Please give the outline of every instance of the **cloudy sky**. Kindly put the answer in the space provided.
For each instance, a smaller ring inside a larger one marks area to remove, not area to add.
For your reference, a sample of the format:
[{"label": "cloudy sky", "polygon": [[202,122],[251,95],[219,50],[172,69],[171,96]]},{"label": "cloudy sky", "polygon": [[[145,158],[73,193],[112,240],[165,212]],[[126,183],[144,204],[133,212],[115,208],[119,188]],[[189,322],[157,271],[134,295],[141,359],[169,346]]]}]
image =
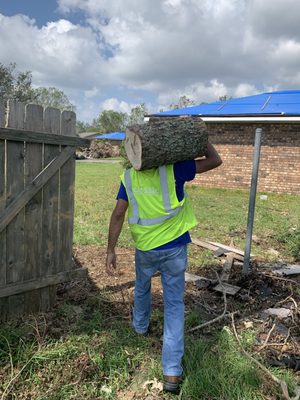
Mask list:
[{"label": "cloudy sky", "polygon": [[300,30],[299,26],[300,0],[44,0],[0,0],[0,63],[16,62],[18,70],[32,70],[34,86],[54,86],[64,91],[76,106],[78,119],[89,122],[105,109],[129,112],[136,104],[145,103],[150,112],[168,109],[170,104],[178,101],[180,96],[185,95],[199,103],[214,101],[224,95],[239,97],[273,90],[300,89]]}]

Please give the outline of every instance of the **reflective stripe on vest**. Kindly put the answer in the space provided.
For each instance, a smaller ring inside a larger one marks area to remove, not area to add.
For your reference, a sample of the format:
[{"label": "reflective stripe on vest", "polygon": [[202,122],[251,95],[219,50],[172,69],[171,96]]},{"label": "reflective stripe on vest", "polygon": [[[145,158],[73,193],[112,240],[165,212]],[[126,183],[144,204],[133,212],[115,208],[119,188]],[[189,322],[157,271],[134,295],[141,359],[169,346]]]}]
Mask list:
[{"label": "reflective stripe on vest", "polygon": [[129,224],[137,224],[147,226],[158,224],[163,222],[178,214],[182,210],[183,204],[175,209],[171,209],[170,195],[169,195],[167,174],[166,170],[166,166],[160,166],[159,169],[160,182],[161,186],[164,209],[168,214],[161,217],[155,218],[151,218],[147,219],[139,217],[139,211],[137,202],[132,190],[132,182],[130,173],[130,169],[125,170],[125,183],[127,191],[128,196],[131,203],[132,211],[132,216],[128,220]]}]

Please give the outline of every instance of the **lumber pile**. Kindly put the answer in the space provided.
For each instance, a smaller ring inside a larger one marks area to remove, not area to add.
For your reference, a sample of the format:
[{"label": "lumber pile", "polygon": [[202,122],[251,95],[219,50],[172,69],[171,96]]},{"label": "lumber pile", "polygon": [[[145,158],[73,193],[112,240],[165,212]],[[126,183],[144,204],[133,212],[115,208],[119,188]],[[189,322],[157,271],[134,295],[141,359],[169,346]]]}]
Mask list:
[{"label": "lumber pile", "polygon": [[[192,238],[192,243],[196,245],[213,251],[216,257],[225,256],[225,261],[223,264],[223,269],[222,273],[220,277],[220,282],[215,281],[211,281],[211,286],[213,290],[222,292],[231,295],[235,295],[241,288],[238,286],[232,285],[228,283],[229,278],[232,267],[235,261],[242,262],[244,261],[244,253],[242,250],[229,246],[220,243],[207,240],[200,239],[196,239]],[[193,282],[196,286],[201,287],[207,287],[207,278],[199,276],[185,273],[185,278],[187,282]]]},{"label": "lumber pile", "polygon": [[208,135],[205,123],[199,117],[151,117],[148,123],[138,125],[134,125],[126,129],[125,150],[128,158],[132,166],[137,170],[142,170],[163,165],[172,164],[179,161],[189,160],[204,156],[207,148]]}]

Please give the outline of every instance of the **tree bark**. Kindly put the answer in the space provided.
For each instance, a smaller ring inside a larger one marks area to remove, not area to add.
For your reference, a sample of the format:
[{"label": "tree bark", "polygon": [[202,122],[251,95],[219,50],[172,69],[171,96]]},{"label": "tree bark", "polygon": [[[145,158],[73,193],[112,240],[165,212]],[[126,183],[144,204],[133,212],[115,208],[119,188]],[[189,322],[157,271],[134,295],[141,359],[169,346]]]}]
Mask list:
[{"label": "tree bark", "polygon": [[128,158],[132,166],[137,170],[142,170],[169,164],[174,164],[175,162],[194,159],[205,155],[207,146],[208,136],[206,125],[200,118],[190,117],[152,117],[149,122],[144,124],[130,126],[126,131],[125,149]]}]

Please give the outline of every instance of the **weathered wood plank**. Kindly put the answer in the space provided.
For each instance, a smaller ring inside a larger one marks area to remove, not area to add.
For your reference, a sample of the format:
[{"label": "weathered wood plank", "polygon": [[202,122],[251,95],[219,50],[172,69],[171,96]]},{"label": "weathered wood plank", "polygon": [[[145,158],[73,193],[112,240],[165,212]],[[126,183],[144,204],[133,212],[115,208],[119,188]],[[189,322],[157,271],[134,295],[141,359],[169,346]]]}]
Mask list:
[{"label": "weathered wood plank", "polygon": [[25,111],[25,107],[23,103],[19,102],[16,100],[9,100],[8,103],[8,109],[7,118],[6,129],[2,128],[0,129],[4,131],[15,132],[15,130],[21,130],[21,132],[24,128]]},{"label": "weathered wood plank", "polygon": [[[73,235],[73,231],[74,199],[75,171],[75,158],[68,160],[60,170],[60,203],[59,208],[60,212],[59,221],[59,231],[60,235],[59,248],[59,252],[60,256],[59,265],[66,270],[71,269],[72,265]],[[65,135],[75,135],[76,129],[76,114],[69,112],[63,112],[61,116],[61,133]]]},{"label": "weathered wood plank", "polygon": [[229,253],[226,255],[226,259],[224,265],[223,263],[223,268],[222,272],[221,277],[220,276],[221,281],[228,281],[230,275],[231,269],[233,266],[234,262],[234,258],[235,254],[233,253]]},{"label": "weathered wood plank", "polygon": [[74,155],[74,148],[70,147],[66,147],[62,153],[58,156],[39,174],[26,187],[6,208],[2,214],[0,218],[0,233],[7,226],[14,217],[28,202],[34,196],[40,191],[43,186],[72,155]]},{"label": "weathered wood plank", "polygon": [[61,135],[60,119],[61,113],[59,109],[51,107],[47,107],[44,111],[44,132],[50,134],[51,136],[56,135]]},{"label": "weathered wood plank", "polygon": [[206,240],[196,239],[192,238],[192,243],[201,247],[214,251],[216,256],[225,255],[223,254],[227,255],[228,253],[232,253],[235,260],[242,261],[244,260],[243,254],[244,254],[242,250],[237,249],[221,244],[222,243],[213,242]]},{"label": "weathered wood plank", "polygon": [[54,274],[55,275],[44,276],[37,280],[35,279],[5,286],[6,287],[0,287],[0,298],[16,295],[19,295],[26,292],[40,289],[46,287],[59,284],[60,283],[69,281],[73,279],[77,279],[86,277],[88,271],[87,268],[78,268],[74,269]]},{"label": "weathered wood plank", "polygon": [[[0,140],[0,216],[5,208],[6,199],[6,195],[5,182],[6,181],[5,174],[5,142],[2,140]],[[6,282],[6,230],[3,230],[0,234],[0,285]]]},{"label": "weathered wood plank", "polygon": [[62,112],[61,117],[61,135],[68,136],[76,136],[76,114],[72,111],[66,111],[66,110]]},{"label": "weathered wood plank", "polygon": [[235,295],[241,288],[241,287],[229,284],[225,282],[221,282],[223,283],[216,285],[213,289],[213,290],[224,293],[224,292],[229,295]]},{"label": "weathered wood plank", "polygon": [[4,101],[0,99],[0,127],[4,127],[5,125],[5,105]]},{"label": "weathered wood plank", "polygon": [[[6,200],[6,196],[5,183],[6,179],[5,174],[5,141],[0,139],[0,215],[5,208]],[[6,282],[6,232],[4,231],[0,233],[0,286]],[[0,100],[0,126],[3,126],[5,122],[5,113],[4,102]]]},{"label": "weathered wood plank", "polygon": [[[24,209],[20,209],[13,219],[7,227],[6,234],[7,280],[6,284],[11,284],[19,282],[23,280],[24,267],[25,263],[24,232]],[[7,164],[7,183],[6,187],[7,203],[6,207],[13,202],[17,196],[24,188],[24,143],[11,141],[7,141],[7,150],[6,154]],[[24,104],[11,99],[8,104],[7,126],[10,128],[23,129],[25,112]],[[8,311],[10,315],[20,315],[24,313],[24,294],[16,296],[11,296],[8,300]]]},{"label": "weathered wood plank", "polygon": [[[0,216],[5,207],[6,201],[6,194],[5,183],[6,179],[5,174],[5,141],[0,139]],[[0,233],[0,285],[6,285],[6,229]],[[7,306],[7,299],[0,299],[0,322],[6,320]],[[5,122],[5,111],[4,102],[0,100],[0,127],[4,126]]]},{"label": "weathered wood plank", "polygon": [[215,251],[218,249],[218,246],[213,245],[211,244],[206,241],[198,239],[190,238],[192,239],[192,243],[198,245],[198,246],[206,248],[210,250]]},{"label": "weathered wood plank", "polygon": [[[244,251],[240,249],[234,248],[230,246],[225,245],[220,243],[211,241],[206,241],[210,244],[221,248],[233,253],[235,253],[244,257]],[[253,256],[253,254],[250,255]]]},{"label": "weathered wood plank", "polygon": [[[59,170],[56,172],[43,187],[43,224],[42,228],[43,230],[42,257],[42,262],[44,269],[46,275],[51,275],[56,273],[59,258],[58,251],[59,235],[58,226],[59,185]],[[60,119],[61,113],[59,109],[49,107],[44,110],[44,131],[50,134],[60,134]],[[44,288],[41,292],[41,310],[45,311],[56,303],[56,285]],[[44,167],[47,165],[60,154],[60,145],[44,144]]]},{"label": "weathered wood plank", "polygon": [[[31,279],[37,279],[43,274],[42,267],[42,257],[41,253],[42,239],[42,190],[39,190],[27,203],[25,207],[25,221],[24,232],[25,256],[24,281]],[[29,186],[36,176],[40,174],[43,168],[43,144],[37,143],[29,143],[25,142],[25,186]],[[38,132],[43,132],[43,107],[38,105],[27,104],[25,114],[25,129]],[[36,291],[25,293],[26,312],[34,312],[39,311],[40,303],[40,293]]]},{"label": "weathered wood plank", "polygon": [[289,264],[279,268],[274,268],[272,269],[272,273],[285,276],[297,275],[300,274],[300,265],[295,265]]},{"label": "weathered wood plank", "polygon": [[192,274],[188,273],[190,272],[185,272],[184,274],[184,278],[185,282],[191,282],[195,285],[199,287],[200,286],[206,287],[210,285],[213,281],[210,279],[203,276]]},{"label": "weathered wood plank", "polygon": [[83,139],[79,137],[75,136],[71,136],[52,134],[40,132],[35,132],[27,130],[15,130],[7,128],[0,128],[0,139],[4,139],[16,141],[24,141],[34,143],[58,144],[62,145],[75,146],[82,147],[90,145],[90,139]]}]

